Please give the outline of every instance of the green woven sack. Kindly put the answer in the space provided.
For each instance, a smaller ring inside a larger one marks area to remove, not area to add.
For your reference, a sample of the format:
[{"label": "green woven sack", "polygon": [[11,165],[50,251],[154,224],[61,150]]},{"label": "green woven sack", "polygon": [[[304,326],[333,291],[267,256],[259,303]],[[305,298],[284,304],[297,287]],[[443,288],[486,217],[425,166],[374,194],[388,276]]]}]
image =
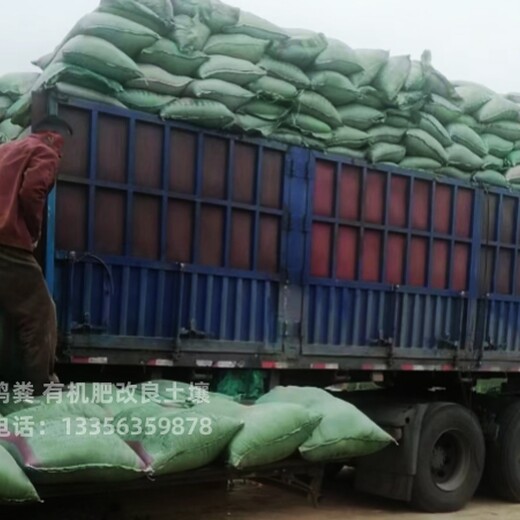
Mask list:
[{"label": "green woven sack", "polygon": [[351,126],[363,130],[367,130],[373,126],[384,123],[386,117],[384,113],[376,109],[359,104],[351,104],[339,108],[338,112],[344,125]]},{"label": "green woven sack", "polygon": [[461,109],[448,100],[436,94],[432,94],[430,102],[426,103],[423,110],[435,117],[443,124],[448,124],[453,122],[462,115]]},{"label": "green woven sack", "polygon": [[194,81],[186,88],[185,93],[187,97],[207,99],[217,101],[227,106],[230,110],[234,111],[252,100],[254,96],[251,92],[235,84],[216,79],[211,79],[207,80],[198,80]]},{"label": "green woven sack", "polygon": [[424,157],[418,157],[410,156],[405,158],[400,162],[399,166],[404,169],[424,171],[435,171],[439,170],[443,166],[440,162],[430,158]]},{"label": "green woven sack", "polygon": [[359,91],[346,76],[336,72],[330,71],[318,71],[309,74],[312,89],[327,99],[336,106],[345,105],[359,99],[360,95]]},{"label": "green woven sack", "polygon": [[493,92],[489,89],[479,85],[462,85],[455,88],[456,91],[461,100],[458,105],[463,111],[464,113],[471,114],[479,110],[484,105],[493,98]]},{"label": "green woven sack", "polygon": [[340,115],[334,106],[324,97],[314,92],[308,91],[302,91],[297,99],[297,110],[302,113],[312,116],[323,121],[333,128],[337,128],[341,126],[341,119]]},{"label": "green woven sack", "polygon": [[352,159],[362,160],[366,160],[366,150],[359,150],[346,147],[335,146],[327,148],[326,152],[329,154],[339,155],[343,155],[348,157]]},{"label": "green woven sack", "polygon": [[63,54],[63,61],[87,69],[124,84],[128,81],[142,76],[142,74],[135,62],[124,53],[112,44],[100,38],[80,35],[74,37],[65,44],[60,52]]},{"label": "green woven sack", "polygon": [[115,421],[143,424],[156,424],[155,433],[151,428],[148,433],[144,431],[134,435],[130,433],[123,435],[123,439],[134,447],[153,475],[159,476],[179,473],[197,469],[210,465],[223,453],[228,445],[244,425],[239,418],[210,414],[211,409],[210,405],[203,411],[197,412],[196,407],[188,410],[162,410],[155,405],[144,405],[117,416]]},{"label": "green woven sack", "polygon": [[520,167],[517,167],[509,169],[506,175],[507,180],[511,183],[512,187],[517,188],[520,186]]},{"label": "green woven sack", "polygon": [[33,485],[13,458],[4,448],[0,446],[0,504],[27,503],[40,501],[38,494]]},{"label": "green woven sack", "polygon": [[[219,0],[205,0],[201,2],[200,11],[201,18],[207,26],[211,29],[213,33],[219,33],[226,27],[234,26],[239,21],[240,15],[240,8],[229,6]],[[184,3],[186,0],[174,0],[174,4]]]},{"label": "green woven sack", "polygon": [[306,114],[292,114],[284,121],[287,125],[298,130],[303,134],[321,138],[328,136],[329,140],[332,136],[332,129],[327,123]]},{"label": "green woven sack", "polygon": [[445,176],[459,180],[467,181],[471,181],[471,174],[453,166],[443,166],[437,173]]},{"label": "green woven sack", "polygon": [[234,26],[223,27],[222,32],[229,34],[244,34],[256,38],[267,40],[283,40],[288,38],[287,32],[268,21],[249,12],[241,10],[238,22]]},{"label": "green woven sack", "polygon": [[493,155],[501,158],[505,158],[508,154],[512,152],[515,146],[513,142],[507,140],[500,137],[496,135],[490,134],[483,134],[481,137],[487,145],[489,149],[489,153]]},{"label": "green woven sack", "polygon": [[484,185],[489,185],[507,188],[509,187],[509,183],[506,178],[503,174],[495,170],[491,169],[487,169],[478,173],[472,178],[477,182]]},{"label": "green woven sack", "polygon": [[62,99],[75,98],[83,99],[102,104],[110,105],[121,108],[126,108],[125,105],[114,97],[103,94],[94,90],[62,82],[58,82],[54,88],[55,92],[59,94]]},{"label": "green woven sack", "polygon": [[265,76],[249,84],[247,87],[250,91],[255,93],[261,98],[274,101],[293,101],[298,95],[298,89],[286,81],[268,76]]},{"label": "green woven sack", "polygon": [[24,418],[28,418],[36,424],[42,424],[48,421],[54,421],[78,417],[103,420],[109,416],[109,412],[97,404],[80,402],[71,404],[65,396],[62,402],[45,402],[41,401],[39,406],[35,406],[18,410],[8,415],[7,418],[14,421]]},{"label": "green woven sack", "polygon": [[314,66],[314,70],[328,70],[338,72],[347,76],[358,72],[363,71],[363,67],[360,63],[355,51],[343,42],[335,39],[329,39],[327,48],[319,55],[315,61]]},{"label": "green woven sack", "polygon": [[231,124],[230,129],[239,132],[244,132],[247,134],[258,134],[264,137],[270,137],[277,129],[280,123],[276,122],[270,121],[246,114],[236,114],[235,121]]},{"label": "green woven sack", "polygon": [[315,388],[285,387],[278,387],[258,400],[259,404],[289,403],[302,406],[308,410],[321,414],[323,418],[310,437],[300,446],[300,451],[304,459],[314,462],[327,462],[372,454],[384,448],[394,442],[393,438],[384,431],[353,405],[332,396],[323,390]]},{"label": "green woven sack", "polygon": [[11,106],[13,104],[13,100],[9,97],[4,95],[0,95],[0,120],[4,120],[7,111]]},{"label": "green woven sack", "polygon": [[381,69],[389,60],[389,52],[384,50],[370,49],[359,49],[355,51],[358,62],[363,69],[362,71],[352,74],[351,79],[353,84],[358,87],[370,85],[377,76]]},{"label": "green woven sack", "polygon": [[272,42],[268,52],[271,56],[280,61],[291,63],[305,70],[311,66],[319,55],[327,48],[328,44],[326,37],[322,34],[299,29],[297,30],[287,30],[288,38]]},{"label": "green woven sack", "polygon": [[486,124],[504,120],[517,121],[520,117],[520,105],[519,105],[509,100],[502,96],[496,95],[489,101],[477,112],[476,117],[480,122]]},{"label": "green woven sack", "polygon": [[459,144],[455,144],[445,150],[448,156],[449,166],[453,166],[463,171],[474,172],[481,169],[483,165],[483,159],[464,146]]},{"label": "green woven sack", "polygon": [[133,21],[139,24],[147,27],[161,34],[164,34],[173,27],[173,8],[171,0],[102,0],[98,9],[100,11],[118,15]]},{"label": "green woven sack", "polygon": [[383,110],[386,108],[386,104],[382,97],[381,93],[371,86],[364,86],[359,89],[360,97],[359,102],[364,105],[379,110]]},{"label": "green woven sack", "polygon": [[478,134],[481,134],[483,129],[483,125],[477,121],[474,117],[468,114],[464,114],[457,119],[454,121],[457,123],[463,124],[469,127],[473,130]]},{"label": "green woven sack", "polygon": [[310,87],[310,81],[306,74],[300,69],[294,65],[278,61],[266,56],[259,61],[258,65],[266,71],[268,75],[288,82],[300,89]]},{"label": "green woven sack", "polygon": [[159,34],[143,25],[117,15],[103,12],[93,12],[82,17],[64,39],[65,42],[77,35],[88,35],[104,39],[115,46],[130,57],[135,57],[145,48],[150,46],[160,39]]},{"label": "green woven sack", "polygon": [[407,92],[401,91],[396,97],[393,103],[400,110],[407,112],[416,112],[422,109],[426,101],[426,95],[421,91],[413,91]]},{"label": "green woven sack", "polygon": [[176,76],[154,65],[148,64],[140,64],[139,67],[144,77],[135,79],[127,83],[126,86],[129,89],[135,89],[148,90],[160,94],[175,96],[181,96],[184,92],[186,88],[193,80],[187,76]]},{"label": "green woven sack", "polygon": [[369,142],[369,134],[356,128],[345,126],[343,126],[333,132],[332,136],[329,143],[330,147],[344,147],[358,149],[363,147]]},{"label": "green woven sack", "polygon": [[370,147],[368,154],[368,158],[373,164],[390,162],[398,164],[403,160],[406,154],[406,148],[402,145],[380,142]]},{"label": "green woven sack", "polygon": [[282,143],[293,146],[303,146],[303,137],[300,132],[297,132],[289,128],[281,127],[274,132],[270,137],[272,140],[281,142]]},{"label": "green woven sack", "polygon": [[404,86],[409,75],[411,67],[411,61],[409,56],[397,56],[395,57],[391,57],[386,64],[382,67],[373,83],[374,87],[384,94],[387,101],[393,101],[397,96]]},{"label": "green woven sack", "polygon": [[489,154],[483,158],[483,164],[482,169],[488,169],[498,171],[503,171],[507,166],[503,158],[496,157],[495,155]]},{"label": "green woven sack", "polygon": [[10,119],[6,119],[0,123],[0,136],[3,136],[5,142],[11,141],[16,139],[20,135],[23,130],[23,126],[14,125]]},{"label": "green woven sack", "polygon": [[406,129],[393,127],[386,125],[379,125],[372,128],[368,131],[369,137],[369,143],[372,145],[379,143],[401,144],[406,133]]},{"label": "green woven sack", "polygon": [[242,106],[239,110],[240,113],[246,114],[261,118],[270,121],[278,121],[284,118],[287,114],[289,110],[286,106],[281,105],[270,102],[259,100],[253,100]]},{"label": "green woven sack", "polygon": [[160,113],[163,108],[174,100],[174,97],[147,91],[148,90],[128,89],[118,95],[117,98],[128,107],[132,109],[158,114]]},{"label": "green woven sack", "polygon": [[161,117],[165,119],[170,119],[187,122],[211,128],[224,128],[233,122],[234,116],[232,112],[223,104],[218,102],[206,100],[197,100],[186,98],[175,101],[164,108],[161,112]]},{"label": "green woven sack", "polygon": [[498,121],[486,125],[485,129],[486,133],[489,133],[510,141],[515,141],[520,139],[520,122],[510,121]]},{"label": "green woven sack", "polygon": [[243,429],[239,431],[228,446],[228,463],[234,467],[240,469],[259,467],[283,460],[294,454],[298,449],[310,436],[321,420],[321,414],[308,411],[301,406],[284,403],[273,403],[261,404],[248,407],[224,400],[220,400],[195,408],[198,413],[232,417],[243,421],[244,425]]},{"label": "green woven sack", "polygon": [[255,38],[242,34],[217,34],[210,37],[204,48],[204,52],[209,55],[222,55],[245,60],[254,63],[258,63],[266,51],[270,41]]},{"label": "green woven sack", "polygon": [[412,122],[410,118],[406,116],[393,114],[389,114],[387,113],[385,121],[386,125],[395,127],[400,128],[408,129],[416,126]]},{"label": "green woven sack", "polygon": [[34,84],[36,82],[40,75],[39,73],[27,72],[23,72],[19,73],[12,73],[6,74],[0,77],[0,95],[7,96],[15,100],[24,94],[30,91]]},{"label": "green woven sack", "polygon": [[200,21],[199,17],[192,17],[185,15],[180,15],[174,17],[174,27],[169,36],[172,40],[176,42],[181,51],[200,51],[204,49],[204,47],[211,35],[211,30]]},{"label": "green woven sack", "polygon": [[172,74],[180,76],[188,76],[193,77],[197,71],[209,58],[204,54],[199,52],[183,53],[174,41],[163,38],[150,47],[143,50],[139,57],[138,61],[142,63],[155,65],[163,69]]},{"label": "green woven sack", "polygon": [[407,151],[409,155],[414,156],[427,157],[445,164],[448,162],[448,156],[443,146],[429,134],[422,130],[418,129],[408,130],[405,138]]},{"label": "green woven sack", "polygon": [[453,141],[454,142],[463,145],[482,158],[489,153],[489,148],[488,146],[477,133],[467,126],[459,123],[453,123],[448,126],[447,129]]},{"label": "green woven sack", "polygon": [[198,77],[202,79],[218,79],[241,85],[246,85],[266,75],[265,70],[254,64],[245,60],[234,58],[228,56],[212,55],[209,60],[200,67],[198,71]]},{"label": "green woven sack", "polygon": [[425,68],[423,62],[415,60],[412,60],[409,74],[406,81],[404,85],[404,91],[423,91],[426,83],[426,79]]},{"label": "green woven sack", "polygon": [[511,167],[515,167],[519,165],[520,165],[520,150],[514,150],[510,154],[509,153],[504,162],[506,166]]}]

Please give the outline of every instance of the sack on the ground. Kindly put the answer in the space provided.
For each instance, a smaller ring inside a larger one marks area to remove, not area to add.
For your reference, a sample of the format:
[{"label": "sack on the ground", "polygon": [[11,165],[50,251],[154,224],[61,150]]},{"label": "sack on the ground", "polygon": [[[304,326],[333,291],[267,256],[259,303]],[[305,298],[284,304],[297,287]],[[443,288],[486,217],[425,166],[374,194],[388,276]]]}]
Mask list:
[{"label": "sack on the ground", "polygon": [[328,70],[338,72],[347,76],[363,70],[363,68],[359,61],[355,51],[342,41],[335,39],[329,39],[327,48],[317,57],[314,63],[314,70]]},{"label": "sack on the ground", "polygon": [[403,160],[406,154],[406,147],[401,145],[382,142],[372,145],[368,153],[368,158],[373,164],[390,162],[398,164]]},{"label": "sack on the ground", "polygon": [[378,125],[368,130],[369,138],[369,143],[372,145],[379,143],[383,143],[400,144],[403,140],[406,133],[406,129],[393,127],[386,125]]},{"label": "sack on the ground", "polygon": [[263,404],[289,403],[302,406],[311,411],[322,414],[323,418],[309,439],[304,442],[300,449],[302,456],[307,460],[315,462],[323,462],[339,460],[371,454],[380,450],[394,442],[393,438],[378,426],[359,410],[351,404],[336,398],[325,391],[317,388],[283,387],[278,387],[259,399],[256,403]]},{"label": "sack on the ground", "polygon": [[176,43],[170,40],[163,38],[151,46],[143,50],[138,58],[138,62],[142,63],[155,65],[174,75],[194,77],[197,71],[208,59],[206,55],[200,52],[182,52],[179,48]]},{"label": "sack on the ground", "polygon": [[483,159],[464,146],[459,144],[454,144],[446,150],[449,166],[453,166],[463,171],[474,172],[482,168],[483,163]]},{"label": "sack on the ground", "polygon": [[170,119],[187,122],[211,128],[223,128],[233,122],[234,116],[232,112],[223,104],[218,102],[206,100],[196,100],[187,98],[183,98],[168,105],[161,111],[161,117],[165,119]]},{"label": "sack on the ground", "polygon": [[309,77],[311,81],[311,88],[318,93],[326,98],[336,106],[345,105],[359,99],[360,95],[358,90],[347,77],[339,73],[331,71],[320,71],[310,73]]},{"label": "sack on the ground", "polygon": [[460,108],[450,101],[436,94],[432,94],[430,101],[426,103],[423,109],[426,112],[434,116],[440,122],[445,125],[453,122],[461,116],[462,112]]},{"label": "sack on the ground", "polygon": [[402,168],[411,170],[428,171],[436,171],[440,169],[442,165],[441,162],[435,160],[427,157],[420,157],[408,156],[401,161],[399,165]]},{"label": "sack on the ground", "polygon": [[171,74],[165,70],[155,65],[147,64],[140,64],[139,68],[144,76],[133,80],[127,83],[126,87],[130,89],[142,89],[161,94],[175,96],[181,96],[184,92],[186,87],[194,80],[187,76],[179,76]]},{"label": "sack on the ground", "polygon": [[339,114],[342,122],[345,125],[360,129],[365,131],[373,126],[385,123],[384,122],[386,117],[384,113],[376,109],[359,104],[353,103],[355,104],[346,105],[338,109]]},{"label": "sack on the ground", "polygon": [[322,34],[306,30],[297,29],[295,30],[285,30],[289,37],[286,39],[275,41],[271,44],[268,52],[275,59],[293,64],[305,70],[313,64],[318,56],[327,48],[328,44],[326,37]]},{"label": "sack on the ground", "polygon": [[408,154],[411,156],[418,156],[431,158],[444,164],[448,163],[448,156],[443,146],[438,141],[425,131],[418,129],[407,130],[406,139],[405,138]]},{"label": "sack on the ground", "polygon": [[292,101],[298,96],[298,90],[295,86],[288,82],[280,79],[268,76],[265,76],[249,84],[247,87],[250,91],[256,94],[261,98],[274,101]]},{"label": "sack on the ground", "polygon": [[411,67],[411,61],[409,56],[396,56],[390,58],[386,64],[380,70],[373,83],[374,86],[383,93],[387,101],[393,101],[397,96],[404,86],[409,75]]},{"label": "sack on the ground", "polygon": [[131,80],[142,76],[141,72],[133,60],[112,44],[100,38],[92,36],[86,36],[80,35],[74,37],[65,44],[61,51],[64,61],[93,71],[101,75],[119,82],[123,84]]},{"label": "sack on the ground", "polygon": [[382,67],[389,61],[389,52],[384,50],[372,49],[359,49],[355,51],[358,62],[363,69],[363,70],[352,75],[351,78],[353,84],[358,87],[370,85],[377,76]]},{"label": "sack on the ground", "polygon": [[0,446],[0,504],[8,504],[36,502],[40,501],[38,494],[33,485],[7,450]]},{"label": "sack on the ground", "polygon": [[302,91],[297,99],[298,111],[315,117],[325,122],[333,128],[337,128],[341,126],[341,119],[340,115],[332,103],[322,96],[321,95],[311,91]]},{"label": "sack on the ground", "polygon": [[184,52],[199,51],[203,50],[204,47],[211,35],[211,30],[201,22],[198,16],[192,17],[185,15],[179,15],[174,17],[174,28],[171,32],[170,37],[178,46],[180,50]]},{"label": "sack on the ground", "polygon": [[235,84],[217,79],[209,79],[207,80],[197,80],[192,82],[185,90],[185,96],[195,98],[207,99],[217,101],[227,106],[233,112],[253,99],[254,94],[247,90]]},{"label": "sack on the ground", "polygon": [[489,153],[489,148],[485,141],[474,131],[468,126],[458,123],[452,123],[447,128],[453,141],[453,142],[464,145],[474,153],[482,157]]},{"label": "sack on the ground", "polygon": [[501,158],[505,158],[508,154],[512,152],[515,146],[513,142],[507,140],[500,137],[496,135],[490,134],[484,134],[480,137],[482,137],[483,141],[487,144],[489,149],[489,153],[493,155]]},{"label": "sack on the ground", "polygon": [[0,77],[0,95],[7,96],[14,100],[26,93],[30,91],[40,74],[32,72],[24,72],[20,73],[9,73]]},{"label": "sack on the ground", "polygon": [[487,169],[478,173],[472,178],[476,181],[482,184],[487,185],[491,185],[505,188],[509,187],[509,183],[506,178],[503,174],[495,170],[491,169]]},{"label": "sack on the ground", "polygon": [[419,129],[423,130],[429,134],[440,143],[443,147],[447,147],[453,144],[452,138],[447,130],[433,115],[426,113],[421,113],[419,121]]},{"label": "sack on the ground", "polygon": [[255,38],[242,34],[217,34],[210,37],[204,48],[204,52],[209,55],[222,55],[245,60],[254,63],[258,63],[266,51],[270,41]]},{"label": "sack on the ground", "polygon": [[241,85],[246,85],[266,75],[266,72],[258,66],[248,61],[226,56],[212,55],[209,60],[200,67],[198,71],[198,77],[202,79],[218,79]]},{"label": "sack on the ground", "polygon": [[278,61],[268,56],[264,56],[258,63],[258,66],[265,70],[268,75],[288,82],[300,89],[310,87],[310,81],[306,74],[299,68],[294,65]]}]

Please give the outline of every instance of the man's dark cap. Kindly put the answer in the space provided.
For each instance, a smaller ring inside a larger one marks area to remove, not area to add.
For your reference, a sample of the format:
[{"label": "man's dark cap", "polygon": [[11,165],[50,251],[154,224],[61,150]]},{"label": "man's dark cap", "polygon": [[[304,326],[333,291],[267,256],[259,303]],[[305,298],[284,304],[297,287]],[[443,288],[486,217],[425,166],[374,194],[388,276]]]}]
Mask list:
[{"label": "man's dark cap", "polygon": [[32,133],[38,133],[48,131],[52,131],[57,132],[61,134],[67,134],[71,136],[73,135],[73,130],[71,126],[63,119],[57,116],[53,115],[48,115],[41,120],[32,127]]}]

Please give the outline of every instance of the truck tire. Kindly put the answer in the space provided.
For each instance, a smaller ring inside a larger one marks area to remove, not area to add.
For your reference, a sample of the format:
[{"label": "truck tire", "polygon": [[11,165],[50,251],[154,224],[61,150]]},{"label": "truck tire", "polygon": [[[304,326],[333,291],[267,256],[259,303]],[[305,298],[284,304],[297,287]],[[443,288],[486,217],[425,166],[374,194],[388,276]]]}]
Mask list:
[{"label": "truck tire", "polygon": [[453,512],[462,509],[472,498],[482,478],[485,460],[485,443],[482,431],[477,419],[471,411],[459,405],[447,403],[438,403],[432,405],[427,411],[423,421],[419,446],[417,469],[412,492],[412,504],[420,510],[431,513]]},{"label": "truck tire", "polygon": [[500,498],[514,502],[520,502],[520,401],[507,407],[498,417],[498,435],[488,444],[488,453],[486,466],[487,482]]}]

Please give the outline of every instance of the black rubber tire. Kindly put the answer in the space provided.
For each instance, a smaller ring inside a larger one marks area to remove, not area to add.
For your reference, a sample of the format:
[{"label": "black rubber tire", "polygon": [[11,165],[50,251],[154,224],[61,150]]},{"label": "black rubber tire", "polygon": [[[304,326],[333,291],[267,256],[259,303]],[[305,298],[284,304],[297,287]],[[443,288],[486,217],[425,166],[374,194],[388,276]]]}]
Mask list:
[{"label": "black rubber tire", "polygon": [[459,405],[448,403],[437,403],[430,406],[424,417],[419,444],[418,463],[412,494],[412,505],[422,511],[432,513],[454,512],[460,510],[470,501],[478,487],[482,477],[485,461],[485,441],[479,422],[471,411]]},{"label": "black rubber tire", "polygon": [[498,417],[498,434],[495,439],[489,442],[486,466],[486,480],[498,497],[513,502],[520,502],[520,401],[507,407]]}]

